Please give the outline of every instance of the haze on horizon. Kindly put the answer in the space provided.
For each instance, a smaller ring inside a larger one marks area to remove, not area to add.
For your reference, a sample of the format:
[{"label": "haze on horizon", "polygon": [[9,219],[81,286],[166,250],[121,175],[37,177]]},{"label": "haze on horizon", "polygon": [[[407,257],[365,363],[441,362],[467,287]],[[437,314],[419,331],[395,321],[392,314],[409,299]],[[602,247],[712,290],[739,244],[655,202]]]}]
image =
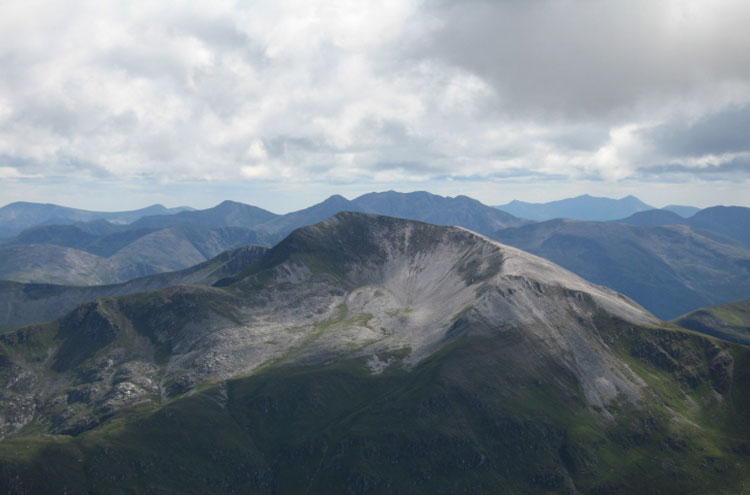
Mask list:
[{"label": "haze on horizon", "polygon": [[350,198],[373,190],[425,190],[444,195],[466,194],[491,205],[517,199],[538,202],[588,194],[619,198],[632,193],[653,206],[733,204],[750,206],[750,30],[750,4],[740,0],[594,1],[393,1],[157,2],[73,1],[64,3],[5,1],[0,26],[0,204],[24,199],[98,210],[123,210],[157,203],[204,208],[230,198],[281,213],[308,206],[336,192]]}]

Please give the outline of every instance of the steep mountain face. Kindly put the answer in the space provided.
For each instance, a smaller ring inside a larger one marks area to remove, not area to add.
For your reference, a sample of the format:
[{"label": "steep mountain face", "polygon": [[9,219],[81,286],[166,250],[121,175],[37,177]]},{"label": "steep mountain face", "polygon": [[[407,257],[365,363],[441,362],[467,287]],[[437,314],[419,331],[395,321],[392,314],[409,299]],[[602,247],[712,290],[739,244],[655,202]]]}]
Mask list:
[{"label": "steep mountain face", "polygon": [[732,493],[748,479],[748,428],[741,409],[749,403],[747,350],[686,332],[661,327],[662,323],[629,299],[588,282],[549,262],[464,230],[358,213],[342,213],[323,223],[297,230],[256,262],[211,287],[185,286],[97,301],[82,306],[56,322],[28,327],[0,336],[0,432],[0,489],[13,493],[87,492],[92,493],[631,493]]},{"label": "steep mountain face", "polygon": [[[257,243],[259,239],[255,232],[239,227],[224,227],[212,229],[193,224],[178,224],[165,229],[156,230],[132,229],[91,238],[84,235],[67,235],[47,240],[51,242],[66,242],[79,246],[79,249],[53,244],[22,244],[18,237],[0,247],[0,279],[25,283],[47,283],[67,285],[97,285],[119,283],[138,277],[186,268],[205,261],[226,250]],[[61,231],[67,232],[71,227],[62,227]]]},{"label": "steep mountain face", "polygon": [[224,252],[207,261],[186,269],[137,278],[120,284],[84,286],[71,286],[44,284],[25,284],[14,282],[0,281],[0,300],[4,302],[0,314],[0,332],[11,330],[28,324],[49,321],[63,316],[80,304],[102,298],[156,290],[177,285],[209,285],[234,274],[265,254],[269,248],[251,245]]},{"label": "steep mountain face", "polygon": [[153,205],[139,210],[115,212],[100,212],[76,209],[52,204],[46,204],[23,202],[14,202],[0,208],[0,237],[11,237],[31,227],[43,224],[71,224],[77,222],[86,222],[100,219],[122,224],[132,222],[144,216],[172,214],[190,209],[186,207],[166,208],[161,205]]},{"label": "steep mountain face", "polygon": [[678,318],[672,321],[679,326],[741,344],[750,345],[750,300],[744,300],[698,309]]},{"label": "steep mountain face", "polygon": [[583,220],[600,221],[614,220],[624,218],[641,211],[654,209],[634,196],[628,196],[617,200],[603,197],[594,197],[587,194],[577,197],[543,203],[531,203],[515,200],[503,205],[494,207],[518,217],[538,221],[542,221],[560,218],[566,218]]},{"label": "steep mountain face", "polygon": [[699,307],[750,297],[750,250],[734,244],[723,242],[711,234],[705,235],[686,226],[641,227],[617,223],[600,223],[565,220],[555,220],[497,232],[495,239],[548,259],[595,283],[606,285],[629,296],[661,318],[673,318]]}]

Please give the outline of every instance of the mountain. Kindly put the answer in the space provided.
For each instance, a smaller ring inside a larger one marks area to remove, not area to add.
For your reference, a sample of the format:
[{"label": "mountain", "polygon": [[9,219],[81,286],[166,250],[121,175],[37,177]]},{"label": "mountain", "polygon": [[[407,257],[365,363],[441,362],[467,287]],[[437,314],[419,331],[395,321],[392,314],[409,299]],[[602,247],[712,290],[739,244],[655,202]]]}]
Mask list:
[{"label": "mountain", "polygon": [[750,208],[735,206],[714,206],[700,211],[687,220],[692,227],[708,230],[731,238],[739,242],[745,246],[750,247]]},{"label": "mountain", "polygon": [[267,238],[272,244],[282,239],[295,229],[322,221],[337,213],[344,211],[363,212],[428,222],[438,225],[458,225],[483,234],[489,234],[501,228],[524,225],[529,222],[514,217],[465,196],[445,197],[424,192],[401,193],[393,191],[371,193],[349,200],[339,195],[334,195],[322,202],[308,208],[277,217],[256,226],[256,230]]},{"label": "mountain", "polygon": [[548,259],[595,283],[606,285],[630,297],[658,316],[664,318],[673,318],[699,307],[750,297],[750,250],[727,241],[723,242],[715,235],[696,231],[683,225],[647,227],[610,222],[603,223],[568,220],[552,220],[546,222],[498,231],[495,235],[495,239]]},{"label": "mountain", "polygon": [[675,212],[663,209],[653,209],[635,213],[628,217],[621,219],[615,221],[633,225],[648,226],[675,225],[685,225],[689,222],[686,219]]},{"label": "mountain", "polygon": [[256,229],[266,235],[272,244],[277,242],[287,236],[289,233],[298,228],[320,222],[342,211],[361,211],[361,209],[353,202],[339,195],[333,195],[322,202],[301,210],[295,211],[274,218],[257,226]]},{"label": "mountain", "polygon": [[[128,225],[114,225],[100,220],[93,222],[80,222],[70,225],[47,225],[30,228],[0,245],[0,278],[21,282],[50,283],[69,285],[111,284],[150,274],[181,269],[206,260],[224,250],[247,244],[273,245],[297,228],[319,222],[341,211],[358,211],[383,213],[445,225],[459,225],[487,234],[504,227],[523,225],[527,222],[463,196],[448,198],[421,192],[403,194],[391,192],[364,195],[352,201],[337,195],[311,207],[284,215],[277,215],[253,206],[227,200],[210,209],[144,217]],[[56,263],[58,257],[64,263]]]},{"label": "mountain", "polygon": [[353,203],[366,212],[396,217],[423,221],[439,225],[457,225],[485,235],[502,228],[519,226],[528,223],[507,213],[501,212],[474,199],[462,195],[454,197],[443,197],[424,192],[400,193],[389,191],[380,193],[369,193],[354,199]]},{"label": "mountain", "polygon": [[[259,242],[257,234],[250,230],[239,227],[223,227],[211,229],[195,224],[177,224],[161,230],[131,229],[99,237],[76,235],[75,226],[61,227],[65,232],[54,239],[47,238],[48,242],[68,242],[80,249],[52,244],[21,244],[24,234],[0,246],[0,279],[26,283],[43,283],[69,285],[96,285],[120,283],[137,277],[186,268],[210,259],[225,250]],[[39,227],[39,231],[57,230]]]},{"label": "mountain", "polygon": [[750,479],[748,349],[668,326],[622,295],[590,283],[552,263],[462,229],[358,213],[342,213],[322,223],[295,231],[252,265],[214,287],[183,286],[86,303],[55,322],[31,326],[0,336],[0,485],[4,493],[258,493],[263,494],[478,493],[735,493]]},{"label": "mountain", "polygon": [[144,216],[151,215],[157,215],[172,214],[190,209],[186,207],[168,208],[158,204],[137,210],[114,212],[100,212],[77,209],[57,205],[25,202],[14,202],[0,208],[0,237],[11,237],[30,227],[43,224],[69,224],[77,222],[85,222],[99,219],[121,224],[130,223]]},{"label": "mountain", "polygon": [[538,221],[543,221],[558,218],[567,218],[584,220],[601,221],[613,220],[627,217],[637,212],[654,209],[634,196],[628,196],[617,200],[603,197],[595,197],[587,194],[577,197],[543,203],[531,203],[515,200],[503,205],[494,206],[517,217]]},{"label": "mountain", "polygon": [[161,229],[180,224],[192,224],[210,228],[225,227],[242,227],[251,229],[278,216],[264,209],[242,203],[226,200],[214,207],[202,210],[185,211],[171,215],[154,215],[142,218],[132,223],[131,228],[153,228]]},{"label": "mountain", "polygon": [[668,205],[664,207],[663,206],[662,210],[670,211],[676,213],[684,218],[688,218],[692,216],[701,209],[696,207],[691,206],[679,205]]},{"label": "mountain", "polygon": [[682,224],[690,226],[694,229],[714,233],[750,248],[750,208],[735,206],[716,206],[700,210],[689,218],[683,218],[676,214],[662,210],[653,210],[637,213],[627,218],[616,220],[620,222],[629,223],[637,225],[677,225]]},{"label": "mountain", "polygon": [[209,285],[234,274],[265,254],[268,248],[250,245],[221,253],[212,259],[189,268],[133,279],[121,284],[85,286],[70,286],[46,284],[24,284],[16,282],[0,281],[0,298],[3,302],[3,311],[0,315],[0,332],[9,330],[33,323],[38,323],[58,318],[73,310],[79,304],[103,298],[155,290],[178,285]]},{"label": "mountain", "polygon": [[693,311],[674,320],[673,323],[683,327],[727,340],[743,344],[750,345],[750,300],[744,300],[703,308]]}]

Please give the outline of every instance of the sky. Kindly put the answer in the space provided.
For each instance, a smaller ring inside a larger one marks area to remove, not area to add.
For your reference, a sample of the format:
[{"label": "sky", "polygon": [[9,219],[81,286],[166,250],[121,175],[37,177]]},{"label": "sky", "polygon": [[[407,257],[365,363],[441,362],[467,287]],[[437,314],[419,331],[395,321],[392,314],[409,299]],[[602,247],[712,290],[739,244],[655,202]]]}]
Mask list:
[{"label": "sky", "polygon": [[5,0],[0,18],[0,206],[18,200],[48,202],[96,210],[132,209],[155,203],[206,208],[228,198],[281,213],[305,207],[336,193],[351,198],[367,192],[424,190],[447,196],[466,194],[491,205],[516,199],[539,202],[585,194],[618,198],[632,194],[655,206],[734,204],[750,206],[750,2],[743,0],[623,0],[301,1],[67,1]]}]

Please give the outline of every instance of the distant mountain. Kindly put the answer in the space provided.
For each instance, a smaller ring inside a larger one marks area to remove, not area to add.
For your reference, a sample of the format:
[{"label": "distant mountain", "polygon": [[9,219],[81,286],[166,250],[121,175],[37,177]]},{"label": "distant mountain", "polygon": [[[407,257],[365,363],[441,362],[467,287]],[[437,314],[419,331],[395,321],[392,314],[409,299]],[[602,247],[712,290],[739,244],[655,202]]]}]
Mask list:
[{"label": "distant mountain", "polygon": [[663,210],[651,210],[635,214],[631,216],[617,221],[637,225],[687,225],[697,230],[707,231],[732,240],[750,248],[750,208],[735,206],[714,206],[699,211],[689,218],[684,218],[674,213]]},{"label": "distant mountain", "polygon": [[25,284],[16,282],[0,281],[0,298],[3,302],[3,310],[0,314],[0,333],[15,328],[33,323],[39,323],[61,317],[74,309],[77,305],[105,297],[119,296],[138,292],[151,291],[178,285],[210,285],[221,279],[234,275],[265,254],[269,248],[249,245],[222,253],[211,259],[190,268],[133,279],[121,284],[84,286],[72,286],[45,284]]},{"label": "distant mountain", "polygon": [[0,245],[0,257],[5,254],[5,261],[0,259],[0,278],[22,282],[50,283],[80,285],[117,283],[136,277],[184,268],[206,260],[222,251],[246,244],[273,245],[295,229],[322,221],[341,211],[354,211],[380,213],[446,225],[458,225],[486,234],[505,227],[522,225],[528,223],[467,197],[447,198],[423,192],[399,193],[391,192],[364,195],[351,201],[337,195],[311,207],[284,215],[277,215],[256,207],[226,200],[213,208],[144,217],[128,225],[116,225],[100,220],[64,225],[43,225],[27,229]]},{"label": "distant mountain", "polygon": [[693,227],[708,230],[732,238],[750,248],[750,208],[737,206],[715,206],[701,210],[688,219],[688,224]]},{"label": "distant mountain", "polygon": [[494,206],[517,217],[538,221],[543,221],[558,218],[567,218],[584,220],[603,221],[625,218],[637,212],[654,209],[634,196],[628,196],[617,200],[604,197],[594,197],[587,194],[577,197],[543,203],[531,203],[515,200],[503,205]]},{"label": "distant mountain", "polygon": [[616,221],[633,225],[648,226],[675,225],[683,225],[687,224],[687,220],[675,212],[663,209],[653,209],[636,213],[626,218],[615,220]]},{"label": "distant mountain", "polygon": [[[241,227],[222,227],[213,229],[193,224],[178,224],[167,228],[157,230],[133,229],[91,238],[75,226],[34,229],[19,237],[23,239],[27,235],[33,240],[36,234],[49,234],[46,239],[60,244],[21,244],[18,237],[0,247],[0,279],[29,283],[47,283],[67,285],[96,285],[120,283],[137,277],[186,268],[207,260],[226,250],[250,244],[259,244],[259,238],[255,232]],[[69,243],[71,247],[62,244]]]},{"label": "distant mountain", "polygon": [[661,209],[669,211],[676,213],[684,218],[688,218],[692,216],[701,209],[696,207],[691,206],[677,205],[667,205]]},{"label": "distant mountain", "polygon": [[268,238],[270,244],[274,244],[285,237],[294,230],[298,228],[320,222],[342,211],[362,211],[360,207],[353,202],[339,195],[333,195],[322,202],[301,210],[278,216],[268,221],[258,225],[256,229]]},{"label": "distant mountain", "polygon": [[421,191],[408,193],[389,192],[371,193],[349,200],[339,195],[332,196],[323,202],[308,208],[281,216],[258,226],[258,230],[267,234],[269,238],[279,240],[297,228],[322,221],[337,213],[344,211],[363,212],[428,222],[437,225],[457,225],[484,234],[489,234],[501,228],[524,225],[529,222],[514,217],[466,196],[445,197]]},{"label": "distant mountain", "polygon": [[65,207],[57,205],[25,202],[14,202],[0,208],[0,237],[11,237],[30,227],[45,224],[53,224],[62,225],[95,220],[106,220],[113,223],[123,224],[132,222],[144,216],[155,215],[172,214],[191,209],[187,207],[167,208],[158,204],[137,210],[114,212],[98,212]]},{"label": "distant mountain", "polygon": [[592,284],[550,262],[462,229],[359,213],[341,213],[322,223],[296,230],[226,287],[184,286],[99,300],[82,305],[54,322],[26,327],[0,337],[0,493],[31,495],[66,493],[293,494],[394,494],[483,493],[542,494],[739,493],[749,480],[750,349],[665,325],[625,296]]},{"label": "distant mountain", "polygon": [[504,212],[500,212],[495,209],[467,196],[444,197],[424,192],[400,193],[390,191],[378,193],[368,193],[351,201],[365,212],[423,221],[437,225],[457,225],[487,235],[501,228],[514,227],[526,224],[527,222]]},{"label": "distant mountain", "polygon": [[179,224],[191,224],[209,228],[226,227],[241,227],[250,229],[279,216],[264,209],[242,203],[226,200],[214,207],[202,210],[196,210],[180,212],[172,215],[154,215],[142,218],[132,223],[130,228],[157,228],[161,229]]},{"label": "distant mountain", "polygon": [[679,326],[741,344],[750,345],[750,299],[697,309],[672,321]]},{"label": "distant mountain", "polygon": [[548,259],[595,283],[605,285],[627,295],[661,318],[673,318],[699,307],[742,299],[750,297],[750,250],[727,241],[723,242],[711,234],[703,234],[683,225],[647,227],[611,222],[589,222],[570,220],[552,220],[517,228],[501,230],[495,234],[494,239]]}]

